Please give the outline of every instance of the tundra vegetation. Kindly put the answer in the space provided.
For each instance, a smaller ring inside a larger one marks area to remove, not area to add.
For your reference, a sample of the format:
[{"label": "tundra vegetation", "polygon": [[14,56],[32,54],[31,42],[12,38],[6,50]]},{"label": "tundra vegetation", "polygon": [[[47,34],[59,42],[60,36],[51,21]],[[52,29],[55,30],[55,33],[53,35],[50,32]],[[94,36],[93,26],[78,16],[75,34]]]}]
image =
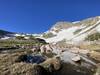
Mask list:
[{"label": "tundra vegetation", "polygon": [[[45,61],[45,64],[42,63],[42,64],[29,63],[22,61],[20,57],[24,55],[34,55],[34,53],[32,52],[30,47],[26,48],[28,46],[38,46],[45,45],[46,43],[46,42],[40,39],[33,39],[33,38],[29,40],[25,40],[21,38],[22,39],[18,39],[14,40],[16,39],[12,40],[14,39],[6,40],[0,40],[0,75],[44,75],[44,74],[48,75],[51,74],[47,71],[49,71],[48,66],[47,67],[44,65],[47,63]],[[52,58],[50,57],[54,54],[41,54],[47,58]],[[22,48],[22,46],[25,46],[25,48]],[[18,48],[13,48],[13,47],[17,47]],[[18,61],[21,60],[20,62]],[[53,61],[55,60],[50,60]],[[39,54],[38,52],[37,54]],[[44,67],[42,66],[45,66],[45,67]],[[44,68],[46,67],[46,68],[46,69]],[[38,74],[37,72],[38,70]]]},{"label": "tundra vegetation", "polygon": [[94,33],[88,36],[86,39],[87,40],[91,41],[100,40],[100,33],[98,32],[96,33]]}]

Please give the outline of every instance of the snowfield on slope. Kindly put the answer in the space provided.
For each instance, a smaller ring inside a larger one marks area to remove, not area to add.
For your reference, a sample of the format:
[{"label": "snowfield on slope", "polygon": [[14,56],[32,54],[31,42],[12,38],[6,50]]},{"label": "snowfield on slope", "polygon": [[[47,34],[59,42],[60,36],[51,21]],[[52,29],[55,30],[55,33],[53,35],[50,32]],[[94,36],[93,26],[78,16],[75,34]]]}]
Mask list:
[{"label": "snowfield on slope", "polygon": [[[98,31],[100,30],[99,28],[100,28],[100,24],[99,23],[100,23],[100,20],[99,21],[97,21],[97,23],[88,27],[83,30],[81,32],[75,35],[75,37],[72,39],[72,41],[76,41],[76,42],[83,41],[89,35],[89,33],[91,33],[91,30],[90,29],[93,28],[93,30],[97,30]],[[96,25],[98,26],[95,28]],[[99,25],[97,25],[98,23]],[[89,29],[90,31],[88,31]],[[88,31],[88,32],[87,31]]]},{"label": "snowfield on slope", "polygon": [[61,30],[57,35],[57,36],[50,38],[46,39],[46,42],[53,43],[51,42],[56,42],[60,41],[64,39],[69,40],[74,37],[74,34],[73,33],[78,29],[80,28],[76,26],[66,29]]},{"label": "snowfield on slope", "polygon": [[[74,43],[77,42],[84,41],[87,36],[93,32],[91,31],[95,31],[100,32],[100,23],[99,25],[100,21],[99,19],[94,25],[90,25],[89,27],[85,27],[87,26],[82,24],[79,26],[75,26],[65,29],[63,29],[57,33],[56,32],[56,36],[55,37],[44,39],[47,41],[45,42],[51,43],[55,43],[61,41],[65,39],[66,41],[70,41]],[[81,29],[82,29],[79,33],[75,34],[73,33],[78,30]],[[55,32],[50,31],[53,33]]]}]

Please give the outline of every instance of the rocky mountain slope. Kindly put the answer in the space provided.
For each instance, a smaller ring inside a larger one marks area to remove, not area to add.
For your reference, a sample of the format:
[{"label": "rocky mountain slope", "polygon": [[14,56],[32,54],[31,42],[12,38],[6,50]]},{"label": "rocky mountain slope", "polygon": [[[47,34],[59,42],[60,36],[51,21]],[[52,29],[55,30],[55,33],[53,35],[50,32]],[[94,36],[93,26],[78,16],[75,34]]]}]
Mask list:
[{"label": "rocky mountain slope", "polygon": [[99,40],[100,38],[100,16],[95,16],[97,17],[93,17],[86,19],[85,19],[81,21],[69,22],[64,22],[66,21],[62,22],[58,22],[54,25],[47,31],[42,34],[19,34],[6,31],[2,30],[0,30],[0,35],[1,39],[3,37],[11,37],[11,35],[14,36],[23,36],[27,38],[27,36],[33,35],[34,36],[38,37],[43,38],[49,43],[53,43],[53,42],[57,43],[57,42],[65,40],[67,42],[75,42],[73,43],[77,42],[86,41],[90,41]]},{"label": "rocky mountain slope", "polygon": [[6,36],[10,36],[10,34],[15,34],[12,32],[7,31],[3,30],[0,30],[0,37]]},{"label": "rocky mountain slope", "polygon": [[71,22],[58,22],[49,30],[43,34],[43,36],[46,40],[46,41],[50,43],[57,42],[64,40],[66,40],[66,43],[68,41],[77,42],[86,41],[90,41],[99,40],[100,38],[100,16],[96,16],[96,17],[89,18],[81,21]]},{"label": "rocky mountain slope", "polygon": [[[54,25],[53,26],[51,29],[46,32],[42,34],[20,34],[7,32],[2,30],[0,36],[1,34],[0,45],[0,75],[45,75],[43,74],[50,75],[92,75],[100,75],[100,71],[99,73],[100,67],[100,40],[98,45],[95,43],[87,45],[86,42],[85,42],[85,46],[84,44],[77,45],[73,44],[68,44],[68,42],[71,42],[76,43],[86,41],[92,41],[99,40],[100,38],[100,18],[98,15],[97,17],[89,18],[81,21],[71,22],[59,22]],[[7,37],[6,38],[6,39],[3,38]],[[46,40],[47,42],[44,41]],[[54,43],[56,44],[51,44]]]}]

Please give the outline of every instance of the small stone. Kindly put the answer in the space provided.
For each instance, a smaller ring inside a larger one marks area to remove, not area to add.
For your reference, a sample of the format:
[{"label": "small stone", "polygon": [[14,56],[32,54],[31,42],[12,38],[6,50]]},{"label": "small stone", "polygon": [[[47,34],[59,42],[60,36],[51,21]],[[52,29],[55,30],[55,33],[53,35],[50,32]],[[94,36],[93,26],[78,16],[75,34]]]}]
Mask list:
[{"label": "small stone", "polygon": [[76,62],[81,60],[80,56],[78,55],[74,57],[73,56],[72,61]]}]

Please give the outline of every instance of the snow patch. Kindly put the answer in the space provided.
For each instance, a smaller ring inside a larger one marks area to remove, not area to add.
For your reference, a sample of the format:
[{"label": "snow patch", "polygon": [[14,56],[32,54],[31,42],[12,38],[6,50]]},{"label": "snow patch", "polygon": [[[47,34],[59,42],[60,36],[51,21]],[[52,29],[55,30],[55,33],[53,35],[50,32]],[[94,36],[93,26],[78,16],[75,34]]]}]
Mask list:
[{"label": "snow patch", "polygon": [[100,26],[99,24],[96,28],[97,32],[100,32]]},{"label": "snow patch", "polygon": [[86,37],[88,34],[84,33],[86,34],[83,34],[73,39],[72,40],[72,41],[77,42],[83,41]]},{"label": "snow patch", "polygon": [[67,29],[65,29],[61,30],[57,35],[57,36],[50,38],[46,39],[46,41],[50,43],[55,42],[62,41],[64,39],[69,40],[74,37],[74,34],[73,33],[80,27],[75,26]]},{"label": "snow patch", "polygon": [[9,37],[3,37],[5,38],[1,38],[1,40],[5,40],[11,38]]},{"label": "snow patch", "polygon": [[79,21],[73,21],[75,22],[71,22],[74,24],[81,22]]}]

